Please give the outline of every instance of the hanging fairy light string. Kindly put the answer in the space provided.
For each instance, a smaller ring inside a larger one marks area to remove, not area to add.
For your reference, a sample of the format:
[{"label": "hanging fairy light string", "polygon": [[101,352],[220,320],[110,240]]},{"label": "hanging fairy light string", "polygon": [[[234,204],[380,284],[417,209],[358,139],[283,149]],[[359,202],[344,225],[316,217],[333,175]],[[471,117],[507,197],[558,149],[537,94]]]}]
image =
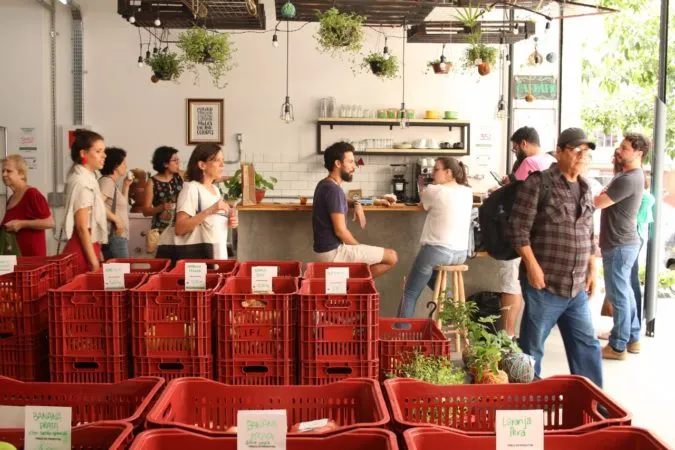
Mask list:
[{"label": "hanging fairy light string", "polygon": [[289,90],[289,63],[290,43],[290,39],[289,24],[287,20],[287,39],[286,70],[286,96],[281,108],[281,113],[280,117],[286,124],[291,123],[294,119],[294,115],[293,106],[290,101]]}]

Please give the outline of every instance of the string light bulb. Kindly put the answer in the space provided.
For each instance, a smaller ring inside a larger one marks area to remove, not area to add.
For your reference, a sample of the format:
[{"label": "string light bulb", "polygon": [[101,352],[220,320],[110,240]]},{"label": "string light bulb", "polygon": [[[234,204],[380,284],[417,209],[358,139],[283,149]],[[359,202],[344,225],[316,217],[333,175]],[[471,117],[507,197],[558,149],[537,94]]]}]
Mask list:
[{"label": "string light bulb", "polygon": [[391,56],[387,43],[387,38],[385,35],[385,42],[383,51],[383,55],[385,59],[389,59]]},{"label": "string light bulb", "polygon": [[513,33],[514,35],[518,35],[519,33],[519,26],[518,24],[514,24],[513,29]]},{"label": "string light bulb", "polygon": [[276,32],[275,32],[272,39],[272,45],[276,48],[280,47],[279,46],[278,36],[277,36]]},{"label": "string light bulb", "polygon": [[133,13],[128,19],[129,23],[134,24],[136,21],[135,15]]},{"label": "string light bulb", "polygon": [[157,17],[154,21],[154,26],[156,27],[160,27],[161,25],[161,21],[159,17]]},{"label": "string light bulb", "polygon": [[139,55],[137,62],[137,64],[139,68],[143,68],[144,66],[144,64],[143,57]]}]

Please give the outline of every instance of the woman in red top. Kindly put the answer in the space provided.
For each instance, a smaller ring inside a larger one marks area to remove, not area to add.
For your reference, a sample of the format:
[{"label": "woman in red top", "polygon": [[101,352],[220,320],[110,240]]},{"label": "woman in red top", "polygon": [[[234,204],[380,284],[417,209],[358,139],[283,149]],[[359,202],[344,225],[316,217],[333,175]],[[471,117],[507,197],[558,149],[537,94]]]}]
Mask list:
[{"label": "woman in red top", "polygon": [[18,155],[9,155],[2,163],[2,178],[5,185],[12,191],[12,195],[7,199],[6,212],[0,224],[10,232],[16,233],[17,243],[22,256],[46,256],[46,235],[45,230],[54,228],[55,224],[46,199],[37,189],[27,184],[27,167],[23,158]]}]

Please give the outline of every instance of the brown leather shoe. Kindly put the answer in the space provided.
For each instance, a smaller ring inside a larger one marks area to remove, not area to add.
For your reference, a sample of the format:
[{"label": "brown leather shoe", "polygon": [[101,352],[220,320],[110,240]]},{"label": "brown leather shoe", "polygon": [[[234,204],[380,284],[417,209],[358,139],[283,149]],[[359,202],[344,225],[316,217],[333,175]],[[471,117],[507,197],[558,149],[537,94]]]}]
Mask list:
[{"label": "brown leather shoe", "polygon": [[641,349],[640,341],[636,341],[636,342],[627,344],[627,351],[630,353],[635,354],[639,354]]},{"label": "brown leather shoe", "polygon": [[615,350],[608,344],[602,350],[602,358],[612,360],[625,360],[627,356],[627,352],[625,350],[622,352],[618,352]]}]

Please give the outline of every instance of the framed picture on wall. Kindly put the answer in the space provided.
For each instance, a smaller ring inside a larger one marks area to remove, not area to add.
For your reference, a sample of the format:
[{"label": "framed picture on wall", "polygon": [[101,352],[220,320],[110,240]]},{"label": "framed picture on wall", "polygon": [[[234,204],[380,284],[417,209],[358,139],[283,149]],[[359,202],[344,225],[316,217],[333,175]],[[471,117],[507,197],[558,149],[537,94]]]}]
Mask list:
[{"label": "framed picture on wall", "polygon": [[203,143],[217,143],[222,145],[224,141],[223,137],[224,133],[224,99],[187,99],[187,144],[192,145]]}]

